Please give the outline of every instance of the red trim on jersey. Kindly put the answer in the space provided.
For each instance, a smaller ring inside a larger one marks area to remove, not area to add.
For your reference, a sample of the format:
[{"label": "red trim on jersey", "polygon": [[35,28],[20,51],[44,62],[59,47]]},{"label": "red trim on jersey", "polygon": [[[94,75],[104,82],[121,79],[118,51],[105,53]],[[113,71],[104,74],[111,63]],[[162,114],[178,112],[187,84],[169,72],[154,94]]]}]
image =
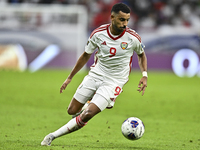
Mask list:
[{"label": "red trim on jersey", "polygon": [[116,37],[114,37],[110,34],[109,29],[110,24],[108,25],[107,26],[107,32],[110,38],[114,40],[116,40],[122,37],[125,33],[126,29],[118,36]]},{"label": "red trim on jersey", "polygon": [[107,26],[108,25],[104,25],[102,26],[101,26],[97,28],[91,33],[90,37],[91,39],[93,35],[98,32],[106,30]]},{"label": "red trim on jersey", "polygon": [[129,74],[130,76],[132,66],[132,62],[133,54],[130,59],[129,66],[130,67]]},{"label": "red trim on jersey", "polygon": [[141,44],[141,38],[135,31],[130,29],[130,28],[127,27],[126,29],[126,33],[127,32],[136,37],[140,42]]}]

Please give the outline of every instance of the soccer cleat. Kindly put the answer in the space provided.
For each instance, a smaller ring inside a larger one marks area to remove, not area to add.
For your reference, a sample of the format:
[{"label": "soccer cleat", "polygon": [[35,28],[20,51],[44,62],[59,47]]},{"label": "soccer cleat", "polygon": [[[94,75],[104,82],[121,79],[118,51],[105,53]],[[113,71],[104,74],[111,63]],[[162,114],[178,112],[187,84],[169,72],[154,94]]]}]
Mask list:
[{"label": "soccer cleat", "polygon": [[85,104],[82,108],[81,111],[80,111],[74,115],[72,115],[72,118],[74,118],[81,114],[87,107],[89,105],[90,101],[86,101],[88,102],[86,103]]},{"label": "soccer cleat", "polygon": [[51,134],[49,134],[46,136],[45,137],[41,143],[42,146],[51,146],[51,142],[56,138],[52,135],[54,134],[49,133]]}]

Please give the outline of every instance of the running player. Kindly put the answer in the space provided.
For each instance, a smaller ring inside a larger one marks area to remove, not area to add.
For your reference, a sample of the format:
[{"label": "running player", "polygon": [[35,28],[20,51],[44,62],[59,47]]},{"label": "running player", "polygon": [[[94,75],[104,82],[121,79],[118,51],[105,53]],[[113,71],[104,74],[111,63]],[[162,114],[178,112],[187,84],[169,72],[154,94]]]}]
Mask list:
[{"label": "running player", "polygon": [[41,145],[46,145],[50,146],[52,141],[56,138],[62,136],[80,129],[87,124],[90,119],[103,110],[108,107],[113,107],[117,97],[122,91],[123,86],[128,80],[131,69],[132,58],[134,51],[138,56],[138,62],[143,75],[143,76],[140,80],[138,87],[138,91],[143,95],[147,86],[147,61],[146,57],[141,40],[140,36],[133,30],[127,27],[128,22],[130,18],[130,8],[126,5],[122,3],[117,3],[112,7],[111,14],[111,24],[103,25],[96,29],[92,32],[85,47],[85,50],[78,60],[75,66],[67,78],[62,85],[60,89],[60,93],[64,92],[63,91],[71,81],[74,75],[86,64],[90,57],[93,52],[97,49],[99,50],[95,54],[95,61],[90,70],[88,75],[84,79],[78,88],[73,97],[69,105],[68,110],[68,114],[73,115],[77,114],[88,100],[92,99],[89,104],[81,114],[72,119],[66,124],[57,130],[47,135],[41,143]]}]

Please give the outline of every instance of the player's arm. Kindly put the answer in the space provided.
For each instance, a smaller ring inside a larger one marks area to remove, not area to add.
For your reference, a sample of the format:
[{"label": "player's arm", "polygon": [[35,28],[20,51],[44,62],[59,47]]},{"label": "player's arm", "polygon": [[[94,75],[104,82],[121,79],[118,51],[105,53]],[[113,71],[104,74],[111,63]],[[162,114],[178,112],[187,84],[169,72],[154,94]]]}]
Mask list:
[{"label": "player's arm", "polygon": [[66,80],[65,80],[60,89],[60,93],[64,92],[63,91],[71,81],[74,75],[86,64],[89,59],[91,55],[92,54],[89,54],[85,52],[79,57],[79,58],[71,72]]},{"label": "player's arm", "polygon": [[142,90],[142,95],[144,95],[145,90],[147,86],[147,58],[145,52],[144,52],[138,55],[138,63],[143,75],[143,76],[140,80],[138,87],[139,88],[138,91],[141,92]]}]

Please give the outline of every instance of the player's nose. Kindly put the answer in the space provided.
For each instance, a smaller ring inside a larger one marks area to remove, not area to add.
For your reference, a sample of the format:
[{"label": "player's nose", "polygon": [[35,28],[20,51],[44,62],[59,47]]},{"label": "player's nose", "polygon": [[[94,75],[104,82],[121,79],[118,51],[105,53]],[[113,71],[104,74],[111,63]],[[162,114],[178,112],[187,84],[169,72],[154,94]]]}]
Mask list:
[{"label": "player's nose", "polygon": [[126,19],[124,22],[124,26],[127,26],[128,22]]}]

